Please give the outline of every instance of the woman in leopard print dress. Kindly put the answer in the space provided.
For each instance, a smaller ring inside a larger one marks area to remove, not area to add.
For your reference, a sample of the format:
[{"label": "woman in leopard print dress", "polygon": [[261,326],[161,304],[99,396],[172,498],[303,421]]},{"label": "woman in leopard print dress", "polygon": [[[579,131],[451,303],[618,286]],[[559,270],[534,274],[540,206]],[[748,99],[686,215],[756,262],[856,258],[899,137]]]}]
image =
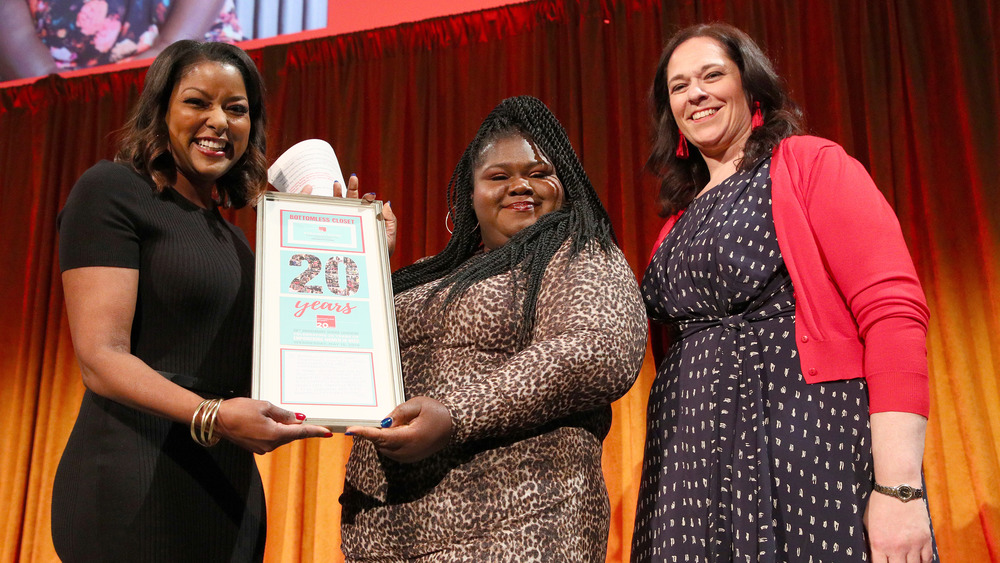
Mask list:
[{"label": "woman in leopard print dress", "polygon": [[347,469],[342,516],[342,549],[348,561],[604,561],[610,510],[601,467],[602,442],[610,427],[610,403],[630,389],[644,356],[646,325],[635,278],[614,240],[610,221],[559,123],[540,100],[521,96],[503,101],[489,116],[459,162],[449,186],[449,202],[456,229],[444,251],[395,273],[393,278],[405,386],[409,400],[390,414],[386,429],[349,428],[357,438]]}]

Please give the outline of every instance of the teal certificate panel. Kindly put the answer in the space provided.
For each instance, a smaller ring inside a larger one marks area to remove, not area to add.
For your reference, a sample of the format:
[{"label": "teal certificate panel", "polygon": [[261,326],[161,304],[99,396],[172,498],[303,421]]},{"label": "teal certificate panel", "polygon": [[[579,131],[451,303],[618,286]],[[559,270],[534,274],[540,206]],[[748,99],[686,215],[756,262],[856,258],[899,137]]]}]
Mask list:
[{"label": "teal certificate panel", "polygon": [[389,268],[381,203],[319,196],[267,192],[258,208],[256,312],[255,326],[254,397],[307,415],[307,421],[341,431],[354,424],[376,426],[403,398]]}]

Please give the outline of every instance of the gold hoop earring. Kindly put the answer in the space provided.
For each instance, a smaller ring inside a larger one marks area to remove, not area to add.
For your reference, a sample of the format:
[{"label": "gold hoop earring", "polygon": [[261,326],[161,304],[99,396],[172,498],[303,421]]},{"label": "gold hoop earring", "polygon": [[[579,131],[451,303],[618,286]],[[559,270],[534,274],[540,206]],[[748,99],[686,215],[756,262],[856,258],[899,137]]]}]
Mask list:
[{"label": "gold hoop earring", "polygon": [[[449,210],[446,214],[445,221],[445,225],[446,229],[449,233],[453,235],[454,231],[448,224],[450,219],[451,211]],[[477,220],[477,224],[474,227],[469,233],[473,233],[480,228],[480,226]],[[453,220],[451,224],[454,224]]]}]

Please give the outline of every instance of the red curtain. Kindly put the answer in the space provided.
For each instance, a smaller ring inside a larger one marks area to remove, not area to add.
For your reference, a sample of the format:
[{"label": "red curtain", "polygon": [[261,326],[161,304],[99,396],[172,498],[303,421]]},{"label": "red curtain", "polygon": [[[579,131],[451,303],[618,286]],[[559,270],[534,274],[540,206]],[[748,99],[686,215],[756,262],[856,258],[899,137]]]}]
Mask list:
[{"label": "red curtain", "polygon": [[[301,139],[319,136],[332,142],[347,173],[357,172],[363,188],[391,201],[403,220],[395,267],[441,249],[446,241],[444,189],[455,163],[487,112],[506,95],[531,94],[544,100],[564,124],[610,214],[630,264],[640,274],[661,221],[656,215],[654,178],[642,172],[650,133],[646,96],[662,44],[675,28],[700,21],[725,20],[750,32],[772,56],[816,134],[836,140],[867,166],[898,214],[932,309],[929,349],[932,406],[925,465],[932,514],[942,557],[949,561],[1000,561],[1000,398],[997,378],[1000,368],[1000,164],[1000,8],[990,0],[699,1],[581,0],[574,2],[541,1],[381,30],[268,47],[253,52],[269,87],[270,158]],[[113,156],[113,136],[139,92],[144,68],[69,79],[54,77],[0,91],[0,205],[1,257],[0,444],[0,561],[55,561],[49,534],[50,491],[55,468],[78,409],[82,388],[65,319],[56,254],[56,216],[75,179],[97,160]],[[336,438],[320,443],[294,444],[259,458],[269,505],[268,561],[339,561],[339,496],[349,441]],[[627,561],[643,444],[645,399],[654,374],[648,360],[634,389],[614,406],[615,424],[605,444],[604,466],[614,514],[607,561]],[[231,216],[253,241],[255,219],[251,210]]]}]

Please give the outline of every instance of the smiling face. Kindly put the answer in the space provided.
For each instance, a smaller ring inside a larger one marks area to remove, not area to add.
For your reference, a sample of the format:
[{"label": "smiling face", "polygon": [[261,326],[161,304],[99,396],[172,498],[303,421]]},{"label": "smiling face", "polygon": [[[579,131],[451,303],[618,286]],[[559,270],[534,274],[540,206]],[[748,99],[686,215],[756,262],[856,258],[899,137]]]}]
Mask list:
[{"label": "smiling face", "polygon": [[541,216],[561,208],[565,197],[564,190],[553,165],[538,147],[520,135],[515,134],[501,138],[486,146],[481,153],[473,173],[474,186],[473,197],[473,207],[480,226],[484,247],[488,250],[496,249],[504,244],[519,231],[535,223]]},{"label": "smiling face", "polygon": [[666,71],[671,110],[680,131],[706,157],[725,162],[739,157],[752,129],[750,108],[743,88],[740,72],[735,62],[730,59],[722,45],[714,39],[706,37],[694,37],[680,44],[671,54]]},{"label": "smiling face", "polygon": [[[227,172],[243,155],[247,149],[251,126],[246,89],[240,71],[231,65],[205,61],[189,66],[174,86],[165,118],[170,141],[169,147],[177,168],[176,189],[190,199],[194,196],[203,201],[217,180]],[[193,187],[194,193],[188,193]]]}]

